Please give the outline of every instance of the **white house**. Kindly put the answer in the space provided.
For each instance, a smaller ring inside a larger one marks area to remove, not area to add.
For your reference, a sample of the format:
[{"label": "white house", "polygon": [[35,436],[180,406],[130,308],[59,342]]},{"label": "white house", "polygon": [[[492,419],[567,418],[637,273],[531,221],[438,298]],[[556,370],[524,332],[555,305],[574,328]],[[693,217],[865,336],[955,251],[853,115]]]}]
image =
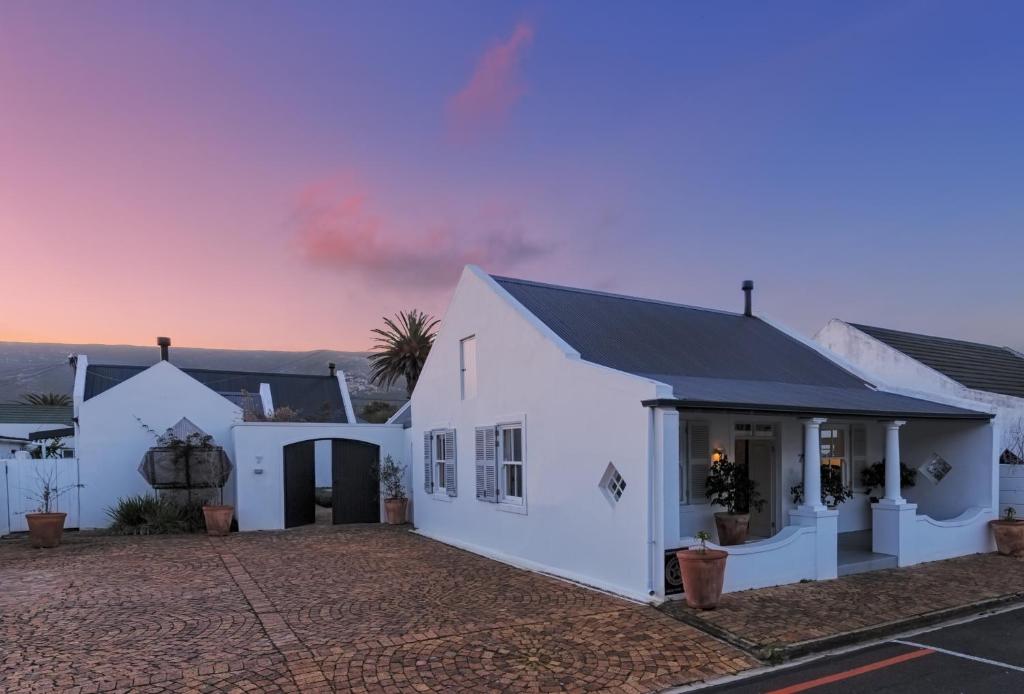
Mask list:
[{"label": "white house", "polygon": [[[991,549],[986,523],[996,512],[996,480],[991,464],[995,436],[990,412],[884,391],[829,359],[823,350],[752,314],[748,286],[746,311],[733,313],[492,276],[471,265],[464,270],[411,400],[410,437],[420,452],[413,476],[416,527],[425,535],[521,566],[555,574],[638,599],[663,599],[679,582],[671,565],[673,550],[690,544],[697,530],[713,530],[712,511],[702,493],[708,468],[716,452],[745,463],[768,503],[751,521],[758,540],[729,550],[726,591],[835,576],[842,571],[902,565]],[[850,486],[859,487],[860,469],[884,458],[886,485],[872,505],[865,490],[835,511],[820,502],[821,462],[838,466]],[[947,476],[900,492],[898,462],[925,460],[935,452],[953,465]],[[802,482],[808,490],[803,505],[794,505],[789,488]]]},{"label": "white house", "polygon": [[[234,504],[240,530],[276,529],[314,522],[314,490],[317,485],[335,488],[334,522],[375,522],[381,519],[381,505],[370,467],[388,454],[404,462],[408,450],[401,425],[369,425],[356,423],[344,374],[331,364],[322,375],[306,375],[181,368],[169,361],[169,339],[162,345],[162,358],[150,367],[89,364],[86,355],[77,355],[74,406],[78,458],[80,527],[104,527],[110,523],[106,512],[119,498],[153,492],[139,471],[140,460],[155,443],[155,437],[185,419],[222,446],[235,467],[224,491],[224,502]],[[304,421],[269,421],[286,406]]]},{"label": "white house", "polygon": [[1009,348],[851,323],[834,318],[814,336],[817,341],[876,382],[926,397],[983,409],[995,413],[994,424],[998,432],[993,464],[1016,462],[1014,466],[1004,465],[1002,473],[1002,506],[1024,507],[1024,469],[1015,458],[1013,439],[1024,435],[1024,355]]},{"label": "white house", "polygon": [[74,457],[74,436],[72,428],[73,410],[72,406],[50,406],[15,403],[0,403],[0,458],[11,457],[12,453],[18,450],[28,450],[60,438],[60,453],[62,457]]}]

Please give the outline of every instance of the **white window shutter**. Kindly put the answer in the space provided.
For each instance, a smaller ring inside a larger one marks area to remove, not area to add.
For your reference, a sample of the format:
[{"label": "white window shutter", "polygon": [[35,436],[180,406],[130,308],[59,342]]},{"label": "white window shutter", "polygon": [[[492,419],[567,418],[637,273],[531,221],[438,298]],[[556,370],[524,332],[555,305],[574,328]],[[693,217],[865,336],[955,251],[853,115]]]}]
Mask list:
[{"label": "white window shutter", "polygon": [[448,430],[444,432],[446,453],[448,458],[445,465],[445,483],[447,495],[453,497],[457,496],[457,455],[455,430]]},{"label": "white window shutter", "polygon": [[867,434],[865,425],[861,424],[855,424],[851,426],[851,461],[852,487],[857,490],[863,490],[863,485],[861,477],[861,471],[867,467]]},{"label": "white window shutter", "polygon": [[495,431],[494,426],[476,428],[475,433],[476,466],[475,470],[476,476],[476,498],[484,501],[497,502],[496,487],[496,464]]},{"label": "white window shutter", "polygon": [[431,432],[424,432],[424,488],[427,493],[433,493],[432,447],[432,436]]},{"label": "white window shutter", "polygon": [[706,488],[706,482],[711,461],[710,434],[710,428],[707,423],[699,422],[688,422],[688,476],[689,488],[688,503],[695,504],[707,503],[705,494]]}]

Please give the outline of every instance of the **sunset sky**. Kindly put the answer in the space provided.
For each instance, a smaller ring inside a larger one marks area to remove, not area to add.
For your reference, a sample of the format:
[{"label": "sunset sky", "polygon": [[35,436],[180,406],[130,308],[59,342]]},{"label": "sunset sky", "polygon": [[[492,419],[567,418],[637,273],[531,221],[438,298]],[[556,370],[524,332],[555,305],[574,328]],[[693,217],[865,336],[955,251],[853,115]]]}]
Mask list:
[{"label": "sunset sky", "polygon": [[152,344],[156,335],[170,335],[178,346],[286,349],[366,349],[381,315],[415,307],[442,314],[463,263],[478,263],[490,272],[736,310],[742,309],[741,280],[756,280],[755,308],[810,335],[831,317],[1024,348],[1022,262],[1024,255],[1024,2],[568,2],[5,2],[0,5],[0,340]]}]

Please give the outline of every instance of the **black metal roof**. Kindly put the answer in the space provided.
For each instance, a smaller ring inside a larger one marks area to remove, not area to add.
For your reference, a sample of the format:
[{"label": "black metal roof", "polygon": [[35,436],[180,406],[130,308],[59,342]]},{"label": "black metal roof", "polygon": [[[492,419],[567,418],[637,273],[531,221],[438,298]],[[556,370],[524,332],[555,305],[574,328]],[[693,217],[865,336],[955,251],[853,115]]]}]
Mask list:
[{"label": "black metal roof", "polygon": [[879,391],[822,354],[758,318],[741,314],[494,276],[495,281],[581,355],[584,360],[672,385],[675,398],[658,402],[686,407],[905,417],[990,418],[987,414]]},{"label": "black metal roof", "polygon": [[72,427],[68,428],[64,428],[30,432],[28,439],[31,441],[46,440],[60,438],[69,438],[75,436],[75,429]]},{"label": "black metal roof", "polygon": [[71,424],[73,419],[73,410],[72,406],[54,405],[37,405],[14,403],[1,403],[0,408],[0,422],[7,423],[36,423],[59,424]]},{"label": "black metal roof", "polygon": [[[270,386],[274,408],[288,407],[298,412],[301,416],[312,420],[343,423],[347,421],[338,380],[335,376],[249,372],[188,368],[182,368],[184,372],[218,393],[230,399],[243,391],[258,395],[261,382]],[[149,368],[142,366],[89,364],[86,373],[84,399],[90,399]]]},{"label": "black metal roof", "polygon": [[1024,357],[1009,348],[894,330],[852,323],[853,327],[903,353],[969,388],[1019,397],[1024,397]]}]

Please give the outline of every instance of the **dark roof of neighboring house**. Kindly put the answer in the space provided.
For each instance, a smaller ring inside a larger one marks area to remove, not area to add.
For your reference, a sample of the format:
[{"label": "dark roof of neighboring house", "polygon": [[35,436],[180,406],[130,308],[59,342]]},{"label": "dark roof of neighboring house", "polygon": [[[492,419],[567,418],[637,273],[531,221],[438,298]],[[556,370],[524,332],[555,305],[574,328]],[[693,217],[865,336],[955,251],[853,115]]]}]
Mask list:
[{"label": "dark roof of neighboring house", "polygon": [[73,419],[73,406],[48,406],[11,403],[12,404],[0,404],[0,423],[36,423],[59,424],[71,424]]},{"label": "dark roof of neighboring house", "polygon": [[75,436],[75,429],[72,427],[68,428],[53,429],[31,432],[28,437],[28,440],[33,441],[54,439],[59,438],[69,438]]},{"label": "dark roof of neighboring house", "polygon": [[906,417],[989,418],[988,414],[875,390],[872,386],[813,349],[758,318],[740,314],[494,276],[496,282],[580,354],[584,360],[672,385],[675,399],[658,402],[693,408]]},{"label": "dark roof of neighboring house", "polygon": [[[270,387],[274,408],[288,407],[296,411],[303,417],[320,421],[343,423],[347,421],[338,380],[335,376],[248,372],[189,368],[183,367],[182,371],[233,402],[239,405],[239,394],[244,391],[255,396],[253,402],[258,399],[260,384],[267,383]],[[110,365],[89,364],[86,372],[84,400],[90,399],[149,368],[144,366]]]},{"label": "dark roof of neighboring house", "polygon": [[851,326],[863,332],[969,388],[1019,397],[1024,397],[1024,356],[1008,348],[888,329],[851,323]]}]

